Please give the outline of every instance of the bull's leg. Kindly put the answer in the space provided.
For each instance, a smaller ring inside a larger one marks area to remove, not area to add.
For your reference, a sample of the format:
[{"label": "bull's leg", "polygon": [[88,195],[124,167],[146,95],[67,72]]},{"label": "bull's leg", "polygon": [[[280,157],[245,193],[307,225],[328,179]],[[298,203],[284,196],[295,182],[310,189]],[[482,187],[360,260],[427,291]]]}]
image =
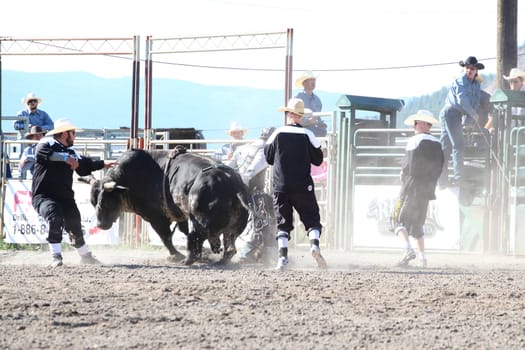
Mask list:
[{"label": "bull's leg", "polygon": [[235,245],[235,240],[238,235],[224,234],[223,235],[223,240],[224,250],[222,259],[217,263],[223,265],[229,263],[232,257],[235,255],[237,251]]},{"label": "bull's leg", "polygon": [[187,237],[187,246],[188,254],[185,260],[184,259],[184,264],[189,266],[199,259],[201,258],[204,239],[201,235],[195,232],[190,232]]},{"label": "bull's leg", "polygon": [[162,216],[158,216],[151,219],[150,223],[153,229],[156,231],[164,245],[168,249],[170,256],[168,257],[168,261],[175,262],[183,260],[185,257],[183,254],[176,250],[172,242],[173,232],[170,227],[170,222],[166,217]]},{"label": "bull's leg", "polygon": [[202,243],[200,236],[196,227],[196,223],[194,218],[192,214],[190,214],[188,222],[188,229],[189,233],[187,235],[187,256],[183,263],[188,266],[192,264],[196,261],[201,257],[202,247]]},{"label": "bull's leg", "polygon": [[181,221],[177,222],[178,228],[180,231],[186,235],[190,234],[189,233],[188,220],[183,220],[185,221]]},{"label": "bull's leg", "polygon": [[220,237],[218,236],[211,236],[211,234],[208,238],[208,241],[211,249],[214,254],[219,254],[221,250],[221,244]]}]

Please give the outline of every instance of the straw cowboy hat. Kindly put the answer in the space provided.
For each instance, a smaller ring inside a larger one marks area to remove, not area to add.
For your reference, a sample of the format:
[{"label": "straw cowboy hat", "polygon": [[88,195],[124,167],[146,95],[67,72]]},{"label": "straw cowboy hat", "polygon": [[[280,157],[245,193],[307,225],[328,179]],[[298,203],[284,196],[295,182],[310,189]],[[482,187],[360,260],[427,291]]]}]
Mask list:
[{"label": "straw cowboy hat", "polygon": [[31,127],[30,132],[27,134],[25,136],[26,139],[32,139],[33,136],[40,134],[45,134],[45,133],[40,126],[36,125],[32,126]]},{"label": "straw cowboy hat", "polygon": [[409,126],[413,126],[415,121],[422,121],[430,124],[435,125],[439,124],[438,120],[436,120],[433,116],[432,112],[431,112],[427,110],[417,110],[419,111],[415,114],[410,116],[404,121],[404,124]]},{"label": "straw cowboy hat", "polygon": [[234,121],[230,124],[230,128],[226,133],[231,136],[232,136],[233,132],[238,131],[242,133],[243,135],[246,134],[247,130],[247,128],[242,128],[241,125]]},{"label": "straw cowboy hat", "polygon": [[296,98],[291,98],[288,103],[287,106],[279,107],[277,111],[282,112],[291,112],[300,115],[309,114],[313,112],[309,109],[304,107],[304,103],[302,99]]},{"label": "straw cowboy hat", "polygon": [[459,61],[459,65],[462,67],[464,67],[468,65],[473,66],[475,66],[478,70],[482,70],[485,68],[483,64],[478,62],[475,56],[470,56],[464,61]]},{"label": "straw cowboy hat", "polygon": [[312,79],[317,79],[317,76],[314,75],[312,71],[305,71],[295,82],[295,84],[297,88],[303,88],[303,83],[305,80]]},{"label": "straw cowboy hat", "polygon": [[31,92],[27,94],[26,97],[22,98],[22,100],[21,100],[23,105],[27,105],[27,101],[32,100],[37,100],[37,104],[39,105],[42,103],[42,99],[41,97],[37,97],[34,93]]},{"label": "straw cowboy hat", "polygon": [[507,80],[511,80],[519,77],[520,78],[524,81],[525,81],[525,72],[521,70],[518,68],[512,68],[509,74],[509,76],[504,76],[504,79]]},{"label": "straw cowboy hat", "polygon": [[70,120],[66,118],[62,119],[59,119],[54,122],[54,129],[53,129],[48,132],[47,132],[46,136],[54,135],[65,131],[75,130],[76,131],[83,131],[83,130],[72,124]]}]

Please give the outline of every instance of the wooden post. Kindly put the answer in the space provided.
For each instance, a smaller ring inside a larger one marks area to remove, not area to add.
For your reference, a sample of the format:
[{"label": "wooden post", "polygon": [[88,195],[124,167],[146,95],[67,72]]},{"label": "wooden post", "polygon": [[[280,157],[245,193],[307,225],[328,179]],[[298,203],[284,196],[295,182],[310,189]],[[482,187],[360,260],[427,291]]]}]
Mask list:
[{"label": "wooden post", "polygon": [[503,75],[507,75],[512,68],[517,67],[517,56],[518,52],[517,33],[517,0],[498,0],[497,25],[497,87],[501,89],[509,89],[508,83],[504,82]]}]

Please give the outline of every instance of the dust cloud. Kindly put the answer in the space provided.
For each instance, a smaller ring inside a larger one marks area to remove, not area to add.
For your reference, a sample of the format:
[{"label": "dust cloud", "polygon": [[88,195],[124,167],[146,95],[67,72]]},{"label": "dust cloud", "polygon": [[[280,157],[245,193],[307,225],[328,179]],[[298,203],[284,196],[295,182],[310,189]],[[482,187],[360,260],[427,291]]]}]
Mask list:
[{"label": "dust cloud", "polygon": [[283,272],[275,271],[272,266],[231,263],[226,266],[216,266],[207,261],[197,263],[190,267],[168,263],[166,249],[108,249],[95,246],[93,252],[103,265],[79,265],[76,251],[64,252],[64,267],[49,269],[50,252],[30,251],[0,251],[0,316],[3,327],[0,347],[12,349],[47,348],[92,349],[96,348],[131,349],[229,349],[233,348],[254,349],[385,348],[464,349],[495,348],[517,349],[525,347],[523,308],[525,304],[525,259],[517,257],[428,252],[428,268],[394,266],[403,254],[401,250],[379,252],[361,251],[344,252],[323,250],[329,266],[327,270],[318,270],[307,249],[291,248],[289,269]]}]

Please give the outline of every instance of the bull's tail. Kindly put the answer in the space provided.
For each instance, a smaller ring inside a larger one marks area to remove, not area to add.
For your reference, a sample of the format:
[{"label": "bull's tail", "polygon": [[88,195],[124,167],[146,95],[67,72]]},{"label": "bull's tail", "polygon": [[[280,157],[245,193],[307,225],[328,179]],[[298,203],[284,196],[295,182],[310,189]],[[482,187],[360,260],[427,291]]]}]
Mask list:
[{"label": "bull's tail", "polygon": [[167,175],[171,160],[175,158],[178,155],[186,152],[186,148],[178,145],[175,149],[168,154],[168,158],[165,163],[163,171],[162,193],[163,207],[168,211],[168,215],[170,218],[178,223],[179,222],[187,220],[186,216],[181,209],[174,201],[170,190],[170,186],[169,179]]},{"label": "bull's tail", "polygon": [[239,189],[236,195],[243,207],[249,211],[253,210],[253,199],[251,195],[247,186],[245,185],[240,176],[232,167],[226,166],[222,164],[212,166],[214,167],[218,167],[228,174],[234,183],[234,187]]}]

